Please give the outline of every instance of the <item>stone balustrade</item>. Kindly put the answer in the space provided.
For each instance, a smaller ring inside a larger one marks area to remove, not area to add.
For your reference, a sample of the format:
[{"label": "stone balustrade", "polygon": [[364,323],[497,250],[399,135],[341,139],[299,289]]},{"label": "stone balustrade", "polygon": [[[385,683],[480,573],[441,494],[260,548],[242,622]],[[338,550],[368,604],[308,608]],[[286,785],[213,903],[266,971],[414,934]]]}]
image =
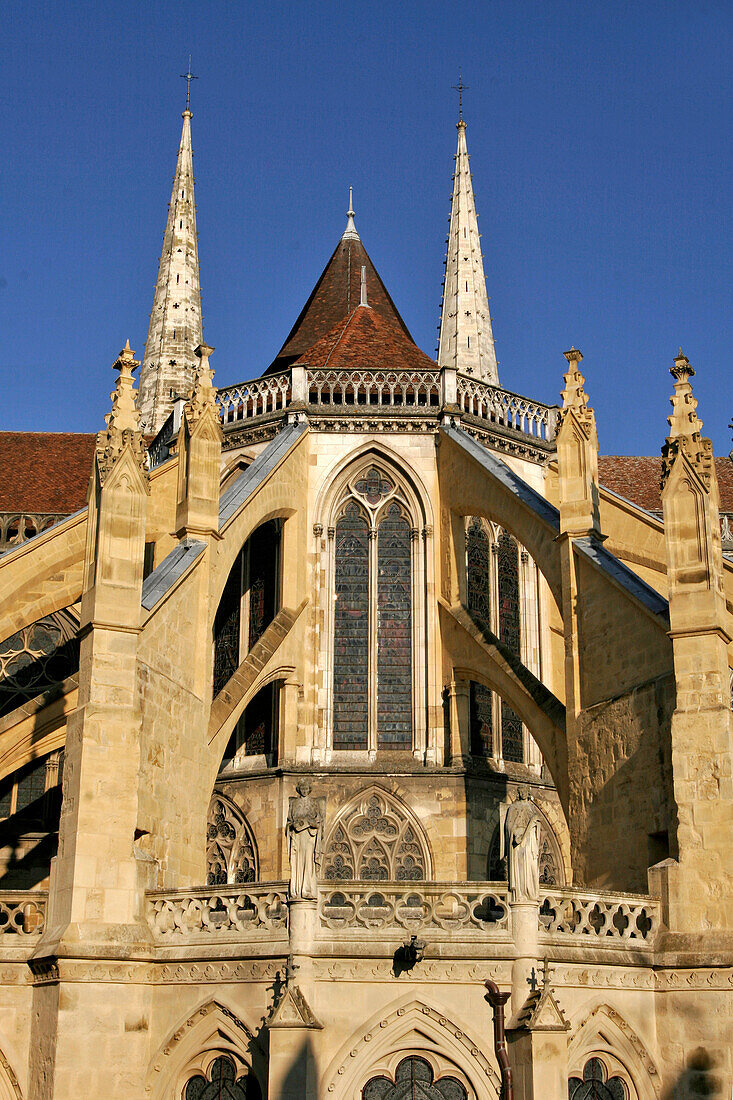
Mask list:
[{"label": "stone balustrade", "polygon": [[47,905],[47,893],[34,891],[3,891],[0,895],[0,935],[19,937],[25,938],[40,935],[45,925]]},{"label": "stone balustrade", "polygon": [[224,428],[257,418],[281,413],[293,403],[313,409],[337,411],[339,415],[355,412],[432,412],[435,416],[446,405],[486,425],[517,432],[547,445],[554,440],[558,408],[540,403],[450,369],[391,371],[294,367],[289,370],[218,390],[218,399]]},{"label": "stone balustrade", "polygon": [[153,892],[148,894],[148,922],[156,940],[169,943],[178,939],[197,940],[214,937],[240,940],[275,933],[286,933],[288,922],[285,883],[233,886],[197,888],[180,892]]},{"label": "stone balustrade", "polygon": [[457,403],[462,412],[497,425],[509,428],[548,442],[552,441],[555,437],[558,408],[534,401],[494,385],[459,374],[457,378]]},{"label": "stone balustrade", "polygon": [[220,389],[217,395],[223,426],[271,413],[275,413],[285,409],[291,402],[291,377],[289,371],[261,377],[252,381]]},{"label": "stone balustrade", "polygon": [[438,408],[441,403],[441,372],[437,370],[411,371],[339,370],[317,369],[307,371],[308,403],[313,406],[332,405],[343,407],[399,407]]},{"label": "stone balustrade", "polygon": [[[321,883],[317,908],[320,939],[345,932],[361,936],[429,932],[436,937],[454,938],[458,932],[462,942],[512,941],[512,906],[506,884],[493,882],[447,883],[374,882]],[[160,891],[147,893],[149,924],[157,941],[168,944],[212,940],[243,941],[287,936],[288,924],[287,885],[283,883],[198,888],[180,892]],[[598,946],[652,949],[659,925],[659,902],[640,895],[619,895],[564,887],[543,890],[538,909],[538,933],[540,944],[569,945],[583,937],[598,940]],[[45,895],[23,893],[1,896],[0,917],[6,921],[2,930],[31,935],[45,911]]]},{"label": "stone balustrade", "polygon": [[543,941],[566,942],[571,938],[584,937],[603,941],[605,947],[616,941],[619,945],[627,945],[652,947],[659,924],[659,902],[645,897],[586,892],[571,887],[543,892],[540,899],[539,926]]},{"label": "stone balustrade", "polygon": [[510,915],[506,885],[499,883],[396,883],[374,882],[370,883],[350,883],[330,888],[323,886],[319,889],[319,922],[322,929],[404,930],[413,933],[431,930],[472,935],[479,934],[509,937]]}]

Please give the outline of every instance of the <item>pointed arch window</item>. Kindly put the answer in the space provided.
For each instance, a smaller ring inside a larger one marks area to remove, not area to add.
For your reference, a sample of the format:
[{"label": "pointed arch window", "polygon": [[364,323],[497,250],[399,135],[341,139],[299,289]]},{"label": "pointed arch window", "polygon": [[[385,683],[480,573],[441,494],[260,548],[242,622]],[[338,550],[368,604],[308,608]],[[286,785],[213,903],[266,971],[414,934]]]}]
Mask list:
[{"label": "pointed arch window", "polygon": [[394,478],[374,463],[354,477],[341,496],[329,534],[333,539],[333,575],[334,579],[331,729],[333,750],[412,750],[414,741],[416,622],[413,608],[416,583],[417,532],[410,502]]},{"label": "pointed arch window", "polygon": [[[538,573],[534,563],[509,532],[476,516],[466,519],[466,596],[468,609],[474,617],[491,631],[534,672],[539,673]],[[510,762],[539,764],[539,758],[524,730],[522,721],[510,705],[483,685],[472,682],[470,689],[470,714],[471,750],[474,755],[493,756]]]}]

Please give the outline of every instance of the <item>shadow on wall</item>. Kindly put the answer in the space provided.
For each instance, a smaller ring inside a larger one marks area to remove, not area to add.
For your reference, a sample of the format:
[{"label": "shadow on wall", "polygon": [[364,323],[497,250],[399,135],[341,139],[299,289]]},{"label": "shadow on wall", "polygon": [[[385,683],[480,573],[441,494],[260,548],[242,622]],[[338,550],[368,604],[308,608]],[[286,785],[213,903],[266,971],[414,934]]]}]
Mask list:
[{"label": "shadow on wall", "polygon": [[714,1100],[728,1100],[727,1095],[724,1091],[724,1082],[722,1077],[715,1072],[715,1059],[704,1047],[698,1047],[688,1055],[686,1067],[664,1100],[703,1100],[707,1098]]},{"label": "shadow on wall", "polygon": [[306,1037],[293,1059],[292,1063],[285,1076],[277,1098],[271,1096],[270,1100],[319,1100],[319,1083],[310,1038]]}]

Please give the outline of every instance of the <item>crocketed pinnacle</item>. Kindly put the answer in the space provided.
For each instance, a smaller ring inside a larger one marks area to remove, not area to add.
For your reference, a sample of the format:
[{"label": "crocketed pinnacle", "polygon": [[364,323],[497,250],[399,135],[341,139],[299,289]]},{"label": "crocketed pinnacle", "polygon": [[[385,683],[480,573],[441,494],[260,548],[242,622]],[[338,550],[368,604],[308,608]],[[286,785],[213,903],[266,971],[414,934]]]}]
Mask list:
[{"label": "crocketed pinnacle", "polygon": [[455,164],[454,183],[447,250],[438,353],[438,362],[493,384],[498,384],[498,372],[472,184],[466,140],[466,123],[461,119],[458,124],[458,142]]},{"label": "crocketed pinnacle", "polygon": [[572,409],[579,423],[583,424],[594,420],[593,410],[588,407],[588,396],[583,389],[585,380],[579,368],[579,364],[583,357],[579,350],[573,347],[563,354],[568,361],[568,369],[564,376],[565,388],[562,392],[563,404],[559,417],[558,426],[567,410]]},{"label": "crocketed pinnacle", "polygon": [[696,372],[680,349],[670,373],[674,379],[674,393],[670,399],[672,407],[672,415],[667,418],[670,432],[662,449],[662,466],[661,487],[665,485],[678,455],[683,454],[706,486],[710,486],[713,465],[712,440],[701,437],[702,423],[696,412],[698,402],[694,397],[690,381]]},{"label": "crocketed pinnacle", "polygon": [[128,339],[113,367],[119,372],[114,391],[110,395],[113,404],[110,413],[105,416],[106,429],[98,433],[96,445],[97,462],[101,481],[105,480],[126,445],[130,444],[141,469],[144,465],[145,449],[139,423],[140,415],[136,405],[136,392],[134,388],[133,372],[140,364],[135,358]]},{"label": "crocketed pinnacle", "polygon": [[192,423],[200,419],[207,410],[211,409],[218,420],[216,401],[217,388],[213,385],[214,372],[209,366],[209,358],[215,348],[201,343],[194,351],[200,361],[196,373],[193,388],[186,406],[186,416]]},{"label": "crocketed pinnacle", "polygon": [[175,398],[191,392],[197,367],[194,349],[202,342],[202,322],[191,138],[191,111],[183,111],[183,125],[168,215],[140,379],[140,412],[143,431],[156,433],[170,413]]}]

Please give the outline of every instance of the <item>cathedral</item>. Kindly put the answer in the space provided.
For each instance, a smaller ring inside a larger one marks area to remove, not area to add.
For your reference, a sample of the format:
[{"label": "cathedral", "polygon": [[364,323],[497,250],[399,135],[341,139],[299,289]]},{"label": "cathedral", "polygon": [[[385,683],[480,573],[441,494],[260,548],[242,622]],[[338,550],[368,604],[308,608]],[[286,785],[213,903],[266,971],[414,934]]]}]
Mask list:
[{"label": "cathedral", "polygon": [[190,110],[186,107],[145,350],[118,352],[108,416],[97,434],[0,432],[0,1100],[130,1100],[729,1100],[733,1083],[733,464],[703,436],[688,357],[669,358],[671,407],[646,411],[659,424],[659,457],[599,456],[595,416],[577,348],[549,350],[557,363],[554,406],[505,389],[499,376],[463,117],[459,118],[437,358],[418,349],[363,243],[351,201],[344,230],[277,355],[254,379],[216,386],[214,348],[203,341]]}]

